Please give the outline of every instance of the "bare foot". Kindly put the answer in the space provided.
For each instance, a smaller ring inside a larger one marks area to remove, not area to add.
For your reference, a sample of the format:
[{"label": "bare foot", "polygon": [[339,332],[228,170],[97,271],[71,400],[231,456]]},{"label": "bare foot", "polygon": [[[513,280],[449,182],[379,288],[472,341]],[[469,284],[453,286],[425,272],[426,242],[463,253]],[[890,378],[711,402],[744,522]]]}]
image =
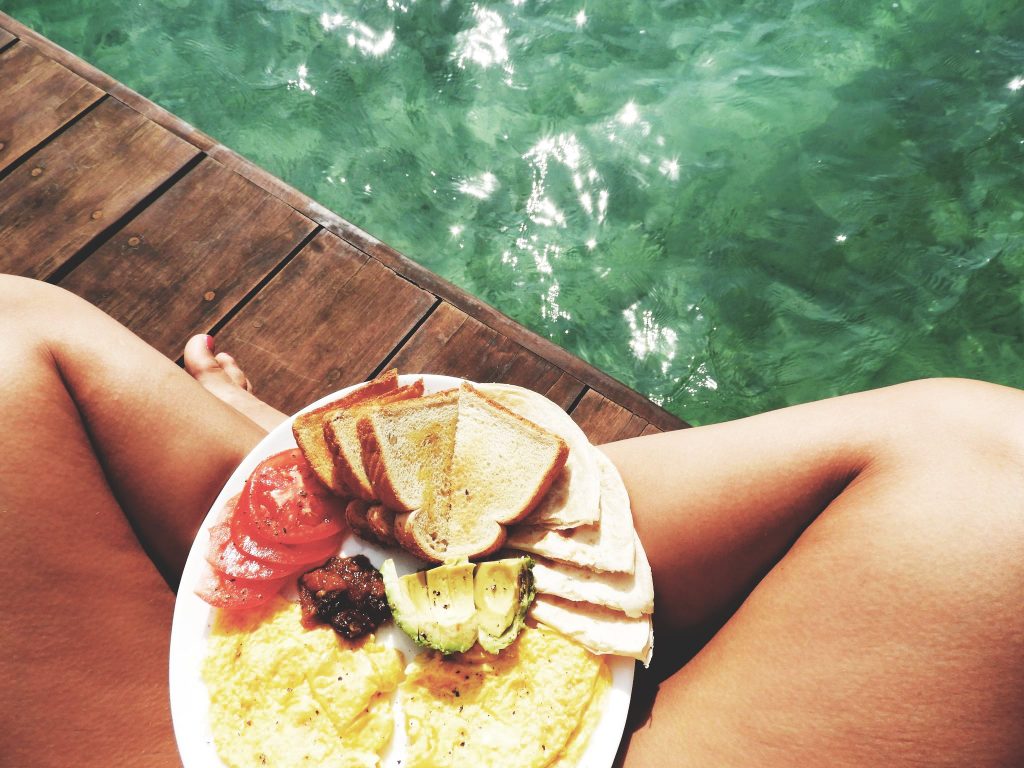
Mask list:
[{"label": "bare foot", "polygon": [[223,352],[215,353],[213,336],[203,334],[194,336],[187,342],[184,351],[184,365],[187,372],[212,394],[268,431],[286,420],[286,415],[253,396],[251,384],[232,356]]}]

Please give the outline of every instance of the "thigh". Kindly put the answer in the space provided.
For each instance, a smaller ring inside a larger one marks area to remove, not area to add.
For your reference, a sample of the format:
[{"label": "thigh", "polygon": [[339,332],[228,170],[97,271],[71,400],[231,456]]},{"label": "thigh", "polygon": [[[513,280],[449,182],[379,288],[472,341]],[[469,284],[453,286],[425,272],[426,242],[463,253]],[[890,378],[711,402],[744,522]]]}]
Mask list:
[{"label": "thigh", "polygon": [[[171,587],[201,516],[234,465],[262,432],[232,415],[175,366],[100,312],[59,290],[6,278],[0,284],[4,337],[0,345],[0,555],[4,586],[0,598],[0,679],[5,687],[0,702],[0,762],[6,765],[163,766],[179,765],[170,723],[167,696],[167,651],[174,596]],[[159,557],[164,573],[154,564],[146,549]]]},{"label": "thigh", "polygon": [[[672,764],[700,766],[883,765],[1018,766],[1024,754],[1024,618],[1020,597],[1024,588],[1024,413],[1019,394],[1006,389],[960,399],[949,387],[946,409],[963,409],[958,416],[942,419],[943,410],[919,412],[873,447],[849,481],[797,537],[705,647],[679,671],[660,684],[649,718],[634,732],[624,761],[627,766],[655,765],[674,754]],[[910,397],[903,416],[892,416],[897,423],[915,409]],[[663,634],[660,652],[672,652]]]},{"label": "thigh", "polygon": [[232,469],[266,432],[210,394],[179,367],[101,311],[64,290],[34,281],[0,275],[0,320],[5,336],[0,342],[0,414],[6,427],[0,434],[8,466],[16,461],[21,470],[7,470],[25,479],[17,488],[4,489],[15,505],[32,504],[27,484],[73,501],[76,479],[66,468],[67,456],[84,449],[89,460],[97,464],[108,490],[169,582],[174,584],[202,514]]}]

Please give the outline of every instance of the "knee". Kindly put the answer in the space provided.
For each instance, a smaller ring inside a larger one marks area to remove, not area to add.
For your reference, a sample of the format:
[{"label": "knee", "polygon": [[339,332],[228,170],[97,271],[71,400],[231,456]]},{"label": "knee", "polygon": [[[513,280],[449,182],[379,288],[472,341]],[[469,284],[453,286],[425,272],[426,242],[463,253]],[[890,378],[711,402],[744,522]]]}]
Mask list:
[{"label": "knee", "polygon": [[17,341],[45,339],[56,323],[73,322],[80,314],[82,308],[89,306],[86,302],[67,290],[38,280],[0,273],[0,327],[4,327],[4,342],[8,345]]},{"label": "knee", "polygon": [[993,560],[1010,553],[1019,566],[1010,570],[1024,578],[1024,561],[1018,557],[1024,545],[1024,392],[1017,389],[966,379],[935,379],[901,385],[900,399],[906,428],[896,451],[889,454],[895,475],[906,478],[916,491],[933,528],[944,528],[940,516],[949,524],[944,529],[962,532],[949,541],[951,547],[964,546],[961,535],[966,528],[980,535],[986,546],[975,551],[981,560]]},{"label": "knee", "polygon": [[6,274],[0,274],[0,310],[5,316],[5,320],[18,318],[50,304],[59,296],[67,295],[68,291],[35,279]]},{"label": "knee", "polygon": [[907,445],[922,451],[950,451],[973,456],[982,461],[1006,461],[1024,469],[1024,391],[1013,388],[970,379],[938,378],[916,381],[894,387],[898,396],[894,409],[896,419],[904,425],[903,435]]}]

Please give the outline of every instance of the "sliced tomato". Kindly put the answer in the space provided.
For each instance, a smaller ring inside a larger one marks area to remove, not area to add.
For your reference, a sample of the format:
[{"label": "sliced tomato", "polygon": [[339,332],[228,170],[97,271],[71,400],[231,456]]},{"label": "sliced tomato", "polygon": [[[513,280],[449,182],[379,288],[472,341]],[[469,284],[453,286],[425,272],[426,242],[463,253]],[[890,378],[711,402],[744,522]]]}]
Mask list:
[{"label": "sliced tomato", "polygon": [[230,610],[242,610],[254,608],[273,598],[287,581],[288,577],[270,580],[252,580],[229,577],[211,570],[196,588],[195,593],[208,604],[214,607]]},{"label": "sliced tomato", "polygon": [[238,506],[240,494],[227,502],[221,520],[229,524],[232,543],[236,549],[248,556],[272,565],[304,565],[321,562],[332,556],[337,554],[347,534],[347,528],[332,536],[304,544],[284,544],[265,538],[261,538],[259,532],[255,530],[249,515],[247,498],[243,509]]},{"label": "sliced tomato", "polygon": [[284,544],[306,544],[336,535],[344,529],[344,500],[332,494],[319,480],[299,449],[292,449],[274,455],[264,460],[249,477],[239,500],[239,510],[247,510],[250,526],[250,535],[260,541],[271,541]]},{"label": "sliced tomato", "polygon": [[279,579],[294,573],[302,567],[302,563],[278,564],[268,563],[250,556],[234,546],[229,523],[222,523],[209,528],[210,544],[206,559],[213,569],[224,576],[255,580]]},{"label": "sliced tomato", "polygon": [[247,513],[233,515],[230,520],[230,530],[232,542],[239,551],[251,557],[272,565],[302,565],[321,562],[338,553],[346,535],[344,531],[329,537],[304,544],[283,544],[268,540],[258,538],[253,534]]}]

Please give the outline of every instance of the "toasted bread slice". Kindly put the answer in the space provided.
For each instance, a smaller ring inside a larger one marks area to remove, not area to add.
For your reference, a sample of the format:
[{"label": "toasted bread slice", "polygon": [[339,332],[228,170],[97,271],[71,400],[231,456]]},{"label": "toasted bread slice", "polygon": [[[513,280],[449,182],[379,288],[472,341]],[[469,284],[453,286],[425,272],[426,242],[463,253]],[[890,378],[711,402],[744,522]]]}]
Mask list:
[{"label": "toasted bread slice", "polygon": [[422,397],[366,410],[357,423],[357,431],[362,453],[363,467],[372,489],[373,496],[389,508],[398,511],[409,511],[423,507],[428,488],[444,482],[449,472],[458,415],[459,389],[451,389]]},{"label": "toasted bread slice", "polygon": [[567,529],[598,522],[600,515],[600,491],[599,470],[589,438],[564,410],[547,398],[528,389],[509,384],[476,384],[477,389],[485,396],[523,417],[561,437],[569,445],[569,454],[565,466],[543,498],[523,522],[528,525],[557,529]]},{"label": "toasted bread slice", "polygon": [[333,459],[323,433],[323,424],[337,412],[388,392],[394,391],[398,386],[398,375],[396,369],[390,369],[361,387],[341,398],[321,407],[298,416],[294,419],[292,429],[296,443],[322,483],[339,494],[348,495],[335,472]]},{"label": "toasted bread slice", "polygon": [[505,526],[521,521],[540,500],[564,466],[568,455],[568,446],[561,438],[505,408],[464,382],[459,391],[457,421],[446,487],[436,484],[426,489],[421,508],[395,518],[395,533],[402,546],[423,559],[439,562],[451,557],[479,557],[496,551],[506,540]]},{"label": "toasted bread slice", "polygon": [[459,518],[474,514],[486,517],[503,526],[518,522],[528,515],[547,491],[565,464],[568,456],[568,445],[560,437],[513,412],[464,383],[461,388],[458,422],[451,471],[452,517]]},{"label": "toasted bread slice", "polygon": [[421,379],[411,384],[354,405],[348,408],[336,409],[322,425],[322,433],[333,461],[333,475],[337,482],[346,489],[348,495],[367,500],[375,500],[371,485],[363,467],[362,450],[357,431],[359,419],[370,409],[392,403],[421,397],[425,388]]}]

